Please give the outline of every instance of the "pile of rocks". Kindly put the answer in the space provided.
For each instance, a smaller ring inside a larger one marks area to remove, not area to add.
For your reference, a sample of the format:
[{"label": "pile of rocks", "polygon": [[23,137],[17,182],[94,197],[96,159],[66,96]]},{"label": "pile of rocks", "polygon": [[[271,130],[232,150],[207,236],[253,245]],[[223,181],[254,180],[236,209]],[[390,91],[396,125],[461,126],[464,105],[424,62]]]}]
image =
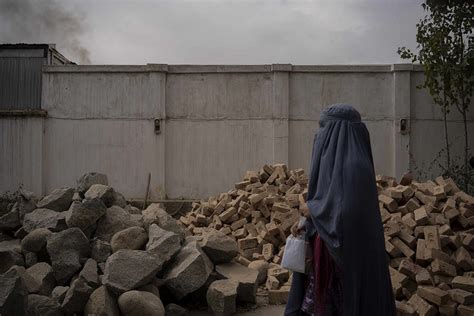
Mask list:
[{"label": "pile of rocks", "polygon": [[185,232],[182,226],[157,204],[152,204],[143,212],[127,203],[123,196],[108,185],[107,176],[91,172],[80,179],[76,188],[61,188],[38,200],[31,192],[20,191],[15,204],[0,210],[0,315],[67,315],[80,314],[111,315],[184,315],[187,311],[178,305],[168,303],[165,308],[159,291],[166,287],[179,299],[203,286],[214,268],[213,263],[195,242],[185,242]]},{"label": "pile of rocks", "polygon": [[377,176],[381,217],[384,224],[386,250],[390,257],[390,271],[398,312],[402,315],[469,315],[474,315],[474,276],[472,255],[474,251],[474,198],[459,189],[452,180],[439,177],[432,181],[421,183],[413,181],[407,174],[401,180],[399,185],[394,178]]},{"label": "pile of rocks", "polygon": [[[122,195],[109,186],[106,175],[94,173],[85,174],[74,188],[61,188],[40,199],[21,189],[14,204],[0,203],[0,315],[65,315],[79,314],[116,315],[184,315],[188,312],[181,305],[191,302],[206,302],[215,315],[227,315],[235,312],[237,303],[256,303],[258,290],[264,290],[270,304],[286,303],[292,276],[290,272],[280,267],[286,239],[305,204],[308,180],[302,169],[290,170],[283,164],[266,165],[258,172],[250,171],[230,191],[193,204],[191,212],[177,220],[172,217],[158,204],[152,204],[142,211],[128,203]],[[459,190],[451,179],[438,178],[424,183],[416,182],[405,175],[398,184],[395,178],[377,176],[381,216],[385,231],[386,250],[390,260],[390,270],[398,311],[402,315],[474,315],[474,276],[472,256],[474,249],[474,198]]]}]

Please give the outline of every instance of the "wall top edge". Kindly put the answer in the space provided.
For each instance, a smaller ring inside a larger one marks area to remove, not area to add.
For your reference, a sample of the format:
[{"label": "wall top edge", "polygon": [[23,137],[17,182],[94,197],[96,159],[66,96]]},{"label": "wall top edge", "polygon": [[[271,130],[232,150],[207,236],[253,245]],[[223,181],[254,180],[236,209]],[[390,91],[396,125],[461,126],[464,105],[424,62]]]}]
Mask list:
[{"label": "wall top edge", "polygon": [[128,73],[161,72],[178,74],[201,73],[254,73],[277,72],[312,72],[316,73],[325,72],[339,72],[343,73],[352,72],[386,72],[409,71],[419,72],[423,70],[423,66],[416,64],[380,64],[366,65],[362,64],[358,65],[302,65],[280,64],[250,65],[184,65],[149,64],[145,65],[43,65],[43,72],[46,73]]}]

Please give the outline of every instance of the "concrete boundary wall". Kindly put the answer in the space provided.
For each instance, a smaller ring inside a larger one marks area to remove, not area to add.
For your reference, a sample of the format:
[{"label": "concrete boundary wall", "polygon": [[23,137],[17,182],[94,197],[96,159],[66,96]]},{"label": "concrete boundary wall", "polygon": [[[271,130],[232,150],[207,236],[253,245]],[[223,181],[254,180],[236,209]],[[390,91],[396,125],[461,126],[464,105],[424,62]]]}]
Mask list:
[{"label": "concrete boundary wall", "polygon": [[[150,64],[146,65],[95,65],[43,66],[42,108],[49,114],[45,117],[0,117],[0,191],[13,190],[21,183],[27,188],[43,195],[58,187],[71,185],[85,172],[96,171],[108,174],[110,183],[129,198],[142,198],[145,194],[147,175],[151,173],[151,198],[203,198],[227,190],[242,177],[246,170],[259,168],[265,163],[285,162],[292,168],[308,169],[314,135],[317,131],[319,115],[324,107],[334,103],[344,102],[354,104],[359,110],[371,133],[376,172],[399,177],[404,171],[429,165],[443,145],[442,115],[426,92],[416,88],[423,80],[422,67],[409,64],[383,65],[179,65]],[[462,121],[454,112],[449,119],[454,152],[461,152]],[[474,115],[471,111],[469,119],[469,133],[474,136]],[[400,132],[400,122],[404,118],[408,124],[407,132]],[[160,133],[155,132],[155,121],[160,123]],[[431,169],[433,176],[439,171]]]}]

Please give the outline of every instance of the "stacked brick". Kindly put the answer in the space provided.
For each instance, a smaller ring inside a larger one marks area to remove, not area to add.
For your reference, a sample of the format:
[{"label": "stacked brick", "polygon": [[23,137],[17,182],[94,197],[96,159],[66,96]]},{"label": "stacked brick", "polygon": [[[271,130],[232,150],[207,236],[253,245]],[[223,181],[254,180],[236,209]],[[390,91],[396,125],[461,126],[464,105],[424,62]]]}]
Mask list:
[{"label": "stacked brick", "polygon": [[423,183],[412,181],[409,176],[403,176],[399,185],[393,177],[377,176],[377,183],[382,222],[384,223],[385,241],[386,250],[390,258],[390,272],[399,315],[474,315],[474,276],[472,256],[474,249],[474,198],[459,189],[452,179],[440,177]]}]

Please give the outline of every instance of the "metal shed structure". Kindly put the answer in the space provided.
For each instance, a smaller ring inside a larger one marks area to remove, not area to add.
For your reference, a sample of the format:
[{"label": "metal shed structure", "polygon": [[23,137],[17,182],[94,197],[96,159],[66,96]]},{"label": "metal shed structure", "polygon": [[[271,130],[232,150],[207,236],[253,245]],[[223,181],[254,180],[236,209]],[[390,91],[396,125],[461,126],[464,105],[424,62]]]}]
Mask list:
[{"label": "metal shed structure", "polygon": [[55,48],[55,44],[0,44],[0,110],[39,110],[41,106],[42,76],[42,65],[59,65],[72,64],[72,62],[59,53]]}]

